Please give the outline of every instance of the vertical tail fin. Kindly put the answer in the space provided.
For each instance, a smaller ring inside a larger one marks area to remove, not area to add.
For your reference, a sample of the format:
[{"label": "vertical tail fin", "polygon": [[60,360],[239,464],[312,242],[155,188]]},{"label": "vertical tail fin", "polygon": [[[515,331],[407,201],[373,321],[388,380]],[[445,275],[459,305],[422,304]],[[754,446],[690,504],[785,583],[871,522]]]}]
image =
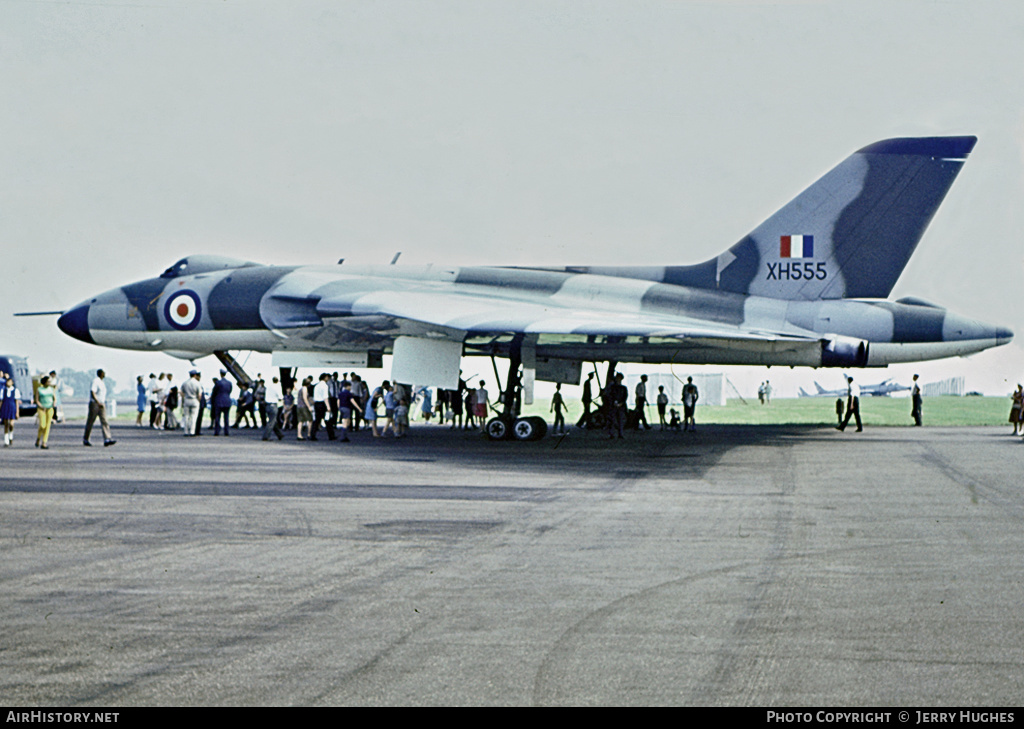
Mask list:
[{"label": "vertical tail fin", "polygon": [[670,266],[664,270],[664,282],[791,300],[887,297],[974,146],[977,137],[898,138],[881,141],[855,152],[716,259],[694,266]]}]

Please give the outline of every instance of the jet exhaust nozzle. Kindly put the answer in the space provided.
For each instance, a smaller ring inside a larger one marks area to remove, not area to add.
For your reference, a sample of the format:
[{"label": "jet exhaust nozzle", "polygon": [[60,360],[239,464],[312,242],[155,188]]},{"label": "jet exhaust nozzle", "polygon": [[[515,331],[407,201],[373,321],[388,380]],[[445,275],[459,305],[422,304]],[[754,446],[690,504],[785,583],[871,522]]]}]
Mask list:
[{"label": "jet exhaust nozzle", "polygon": [[836,336],[828,340],[823,340],[822,349],[822,367],[866,367],[868,359],[868,342],[856,338]]}]

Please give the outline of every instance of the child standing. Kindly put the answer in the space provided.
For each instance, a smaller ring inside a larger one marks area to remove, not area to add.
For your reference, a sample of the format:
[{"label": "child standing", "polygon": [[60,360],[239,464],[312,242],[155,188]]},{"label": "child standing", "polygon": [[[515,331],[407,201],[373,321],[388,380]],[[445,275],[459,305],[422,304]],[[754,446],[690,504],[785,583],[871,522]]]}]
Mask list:
[{"label": "child standing", "polygon": [[409,408],[404,399],[400,399],[394,411],[395,429],[395,437],[402,437],[406,435],[409,425]]},{"label": "child standing", "polygon": [[12,377],[0,373],[0,420],[3,424],[4,436],[4,445],[8,446],[13,443],[14,429],[14,423],[18,418],[21,396],[20,392],[15,386]]}]

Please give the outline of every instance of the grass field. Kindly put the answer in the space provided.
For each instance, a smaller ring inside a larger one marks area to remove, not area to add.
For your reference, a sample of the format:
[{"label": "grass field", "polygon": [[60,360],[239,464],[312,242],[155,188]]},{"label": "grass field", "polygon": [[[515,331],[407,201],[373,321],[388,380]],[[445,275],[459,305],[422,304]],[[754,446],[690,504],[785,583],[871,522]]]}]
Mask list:
[{"label": "grass field", "polygon": [[[696,419],[698,423],[743,424],[813,424],[836,425],[835,398],[797,398],[792,399],[775,399],[768,405],[761,405],[756,399],[745,403],[738,399],[729,400],[726,406],[707,406],[698,404]],[[968,397],[943,396],[924,398],[923,421],[925,426],[956,426],[1007,425],[1010,403],[1010,397]],[[860,403],[861,416],[865,426],[903,426],[914,425],[910,413],[911,403],[909,397],[862,397]],[[547,400],[539,400],[524,410],[526,414],[541,415],[550,423],[553,417],[548,411],[551,403]],[[566,419],[571,425],[583,411],[578,403],[571,403]],[[657,424],[657,409],[653,405],[648,408],[648,421]],[[681,412],[682,406],[673,406]]]}]

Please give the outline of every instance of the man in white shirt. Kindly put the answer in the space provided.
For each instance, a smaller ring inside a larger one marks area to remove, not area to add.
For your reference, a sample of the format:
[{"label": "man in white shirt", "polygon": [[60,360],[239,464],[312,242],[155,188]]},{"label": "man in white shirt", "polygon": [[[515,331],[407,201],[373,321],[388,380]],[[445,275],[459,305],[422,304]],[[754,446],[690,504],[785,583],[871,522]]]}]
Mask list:
[{"label": "man in white shirt", "polygon": [[859,409],[859,403],[860,389],[852,377],[848,377],[848,396],[847,411],[844,419],[841,425],[836,428],[843,432],[850,419],[851,415],[854,416],[857,427],[856,431],[860,433],[863,429]]},{"label": "man in white shirt", "polygon": [[330,388],[328,382],[330,375],[323,373],[314,388],[313,392],[314,420],[309,439],[315,442],[322,423],[326,424],[329,440],[336,440],[334,423],[330,411]]},{"label": "man in white shirt", "polygon": [[90,396],[88,416],[83,437],[83,445],[91,446],[90,438],[93,425],[98,416],[104,436],[104,446],[110,446],[116,443],[112,438],[110,428],[105,414],[106,386],[104,382],[105,374],[104,370],[99,369],[90,389]]},{"label": "man in white shirt", "polygon": [[203,395],[203,390],[200,380],[200,373],[196,370],[191,370],[189,379],[181,386],[181,391],[183,407],[184,433],[186,437],[194,436],[196,432],[196,425],[199,414],[200,403]]},{"label": "man in white shirt", "polygon": [[278,421],[278,412],[279,406],[283,398],[283,394],[277,377],[273,377],[271,383],[265,385],[265,392],[264,397],[266,417],[263,433],[263,440],[266,441],[270,439],[270,434],[274,433],[279,440],[283,439],[283,433]]},{"label": "man in white shirt", "polygon": [[149,381],[147,385],[147,398],[150,408],[150,427],[155,429],[159,426],[160,404],[161,404],[163,387],[163,372],[158,380],[152,372],[149,377]]}]

